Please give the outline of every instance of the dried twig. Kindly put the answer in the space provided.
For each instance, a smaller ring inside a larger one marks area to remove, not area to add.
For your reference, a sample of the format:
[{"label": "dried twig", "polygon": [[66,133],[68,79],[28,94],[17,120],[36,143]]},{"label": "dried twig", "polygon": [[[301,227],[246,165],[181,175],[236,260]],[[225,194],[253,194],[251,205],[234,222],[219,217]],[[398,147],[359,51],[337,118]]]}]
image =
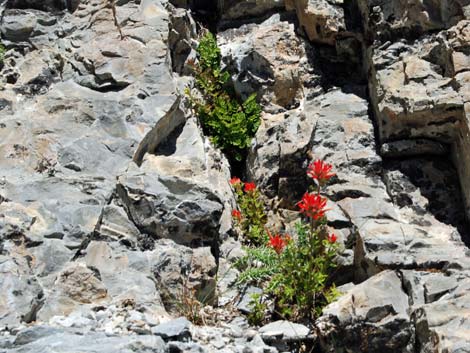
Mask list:
[{"label": "dried twig", "polygon": [[118,21],[117,17],[116,4],[116,0],[109,0],[109,3],[111,8],[114,21],[114,23],[119,32],[121,40],[123,40],[125,37],[122,32],[122,29]]}]

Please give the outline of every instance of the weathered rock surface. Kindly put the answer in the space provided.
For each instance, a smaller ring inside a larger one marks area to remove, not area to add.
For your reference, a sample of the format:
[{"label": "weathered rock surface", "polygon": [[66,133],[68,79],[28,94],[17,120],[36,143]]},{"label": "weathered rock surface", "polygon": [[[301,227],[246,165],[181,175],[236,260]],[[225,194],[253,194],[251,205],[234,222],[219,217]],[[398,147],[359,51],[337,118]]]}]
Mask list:
[{"label": "weathered rock surface", "polygon": [[246,0],[242,1],[234,0],[220,0],[219,3],[219,11],[222,22],[233,20],[237,20],[256,17],[259,17],[275,10],[284,8],[284,0]]},{"label": "weathered rock surface", "polygon": [[96,334],[80,336],[74,332],[48,332],[58,337],[13,344],[14,351],[40,351],[55,341],[63,353],[82,345],[85,351],[94,351],[97,346],[124,352],[166,349],[165,345],[152,336],[138,340],[124,336],[130,334],[151,335],[153,327],[169,319],[184,288],[209,304],[217,300],[215,291],[219,243],[231,226],[230,211],[233,197],[228,182],[230,175],[227,161],[203,136],[195,120],[182,110],[180,89],[189,81],[177,77],[172,71],[182,71],[194,43],[195,25],[189,13],[158,0],[126,1],[117,4],[117,17],[126,38],[122,40],[113,20],[111,7],[102,1],[85,0],[70,14],[61,7],[51,8],[53,2],[8,2],[0,23],[3,42],[7,47],[2,73],[0,124],[0,266],[2,274],[0,281],[4,300],[0,301],[0,332],[13,335],[26,323],[33,322],[88,331],[95,330],[122,336],[110,338]]},{"label": "weathered rock surface", "polygon": [[253,92],[257,92],[259,98],[265,106],[272,104],[282,107],[288,107],[298,105],[299,101],[303,94],[302,79],[305,63],[305,51],[303,41],[296,36],[293,25],[286,21],[281,21],[279,15],[274,15],[260,25],[245,25],[236,29],[231,29],[219,34],[218,38],[226,66],[233,74],[233,79],[236,92],[245,98]]},{"label": "weathered rock surface", "polygon": [[299,23],[305,32],[308,38],[312,41],[325,44],[334,45],[337,36],[346,30],[346,23],[344,10],[342,0],[286,0],[286,6],[287,10],[295,10],[298,18]]},{"label": "weathered rock surface", "polygon": [[398,352],[414,352],[414,329],[408,311],[409,306],[408,297],[403,291],[401,279],[392,271],[385,271],[350,290],[337,301],[327,307],[318,323],[321,347],[324,352],[363,352],[367,351]]},{"label": "weathered rock surface", "polygon": [[[6,50],[0,81],[0,352],[76,351],[91,352],[271,352],[292,350],[289,344],[318,343],[324,352],[467,352],[470,327],[468,318],[470,265],[465,214],[470,215],[469,40],[470,3],[466,0],[442,1],[356,0],[218,1],[216,7],[204,1],[128,0],[116,2],[116,13],[124,38],[115,27],[111,6],[103,0],[61,1],[14,0],[1,2],[0,31]],[[189,11],[172,5],[191,8],[211,20],[215,8],[219,9],[219,22],[210,26],[229,29],[217,34],[225,66],[231,70],[235,92],[243,98],[255,91],[264,109],[262,124],[247,155],[246,178],[258,184],[273,206],[274,227],[289,229],[297,218],[295,204],[310,184],[304,173],[310,160],[320,158],[334,165],[336,175],[327,190],[330,228],[336,232],[342,250],[335,279],[343,292],[312,328],[278,321],[259,329],[251,328],[235,309],[247,311],[248,294],[240,293],[235,284],[239,273],[232,265],[243,253],[240,242],[230,237],[233,196],[229,185],[230,167],[224,156],[210,143],[184,105],[182,90],[191,80],[187,63],[195,56],[198,26]],[[210,305],[195,313],[217,327],[191,325],[181,317],[180,306],[195,299]]]}]

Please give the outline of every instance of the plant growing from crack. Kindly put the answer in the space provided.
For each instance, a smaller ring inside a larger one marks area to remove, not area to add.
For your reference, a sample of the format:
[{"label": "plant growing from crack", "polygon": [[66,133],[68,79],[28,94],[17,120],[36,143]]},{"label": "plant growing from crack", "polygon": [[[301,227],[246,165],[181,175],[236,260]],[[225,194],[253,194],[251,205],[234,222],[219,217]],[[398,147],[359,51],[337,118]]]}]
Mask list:
[{"label": "plant growing from crack", "polygon": [[189,63],[195,73],[197,93],[193,94],[189,88],[185,90],[193,110],[198,117],[205,134],[211,137],[212,142],[226,153],[229,158],[238,161],[242,160],[260,124],[261,109],[257,102],[255,92],[242,102],[235,95],[229,84],[230,74],[221,68],[221,52],[217,44],[215,36],[208,31],[201,39],[197,49],[198,61]]},{"label": "plant growing from crack", "polygon": [[252,245],[259,245],[264,244],[267,240],[267,234],[265,230],[265,225],[267,221],[267,217],[264,204],[261,198],[261,194],[254,183],[244,183],[238,178],[232,178],[230,182],[235,192],[238,206],[240,210],[233,210],[232,215],[242,233],[245,240]]},{"label": "plant growing from crack", "polygon": [[[286,234],[272,234],[266,229],[264,242],[254,244],[246,249],[246,255],[237,261],[236,265],[241,272],[238,282],[242,284],[254,284],[262,287],[264,295],[253,298],[252,305],[254,312],[250,318],[262,322],[260,310],[266,307],[264,304],[267,297],[274,301],[276,313],[281,317],[295,320],[306,319],[314,319],[321,314],[323,307],[336,298],[337,292],[334,285],[330,284],[329,277],[335,265],[334,260],[338,252],[337,236],[329,232],[327,228],[326,207],[327,200],[321,194],[321,190],[334,175],[332,171],[332,166],[320,160],[316,160],[308,168],[307,175],[316,182],[315,190],[304,194],[301,201],[297,205],[304,218],[296,224],[295,236],[290,236]],[[240,223],[239,219],[249,223],[251,218],[250,214],[245,212],[245,207],[239,202],[239,216],[237,212],[236,222]],[[247,185],[233,178],[231,183],[239,201],[242,194],[242,185]],[[249,229],[249,224],[241,229]]]}]

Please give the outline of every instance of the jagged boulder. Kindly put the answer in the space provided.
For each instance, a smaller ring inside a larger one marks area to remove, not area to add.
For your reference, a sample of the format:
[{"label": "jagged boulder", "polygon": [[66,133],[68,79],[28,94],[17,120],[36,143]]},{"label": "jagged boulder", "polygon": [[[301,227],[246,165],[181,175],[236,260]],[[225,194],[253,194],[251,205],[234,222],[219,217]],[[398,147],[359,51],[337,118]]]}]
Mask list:
[{"label": "jagged boulder", "polygon": [[256,17],[259,17],[275,10],[283,9],[284,5],[284,0],[246,0],[242,1],[236,0],[223,0],[219,2],[219,11],[221,15],[221,21],[230,21]]},{"label": "jagged boulder", "polygon": [[380,274],[350,289],[336,301],[324,309],[323,315],[317,322],[320,344],[323,352],[400,352],[407,353],[415,352],[414,345],[415,341],[414,329],[408,312],[409,306],[408,297],[402,288],[402,282],[399,276],[393,271],[385,271]]},{"label": "jagged boulder", "polygon": [[218,40],[222,52],[224,63],[233,74],[232,78],[236,92],[245,98],[256,91],[258,98],[265,106],[274,105],[273,110],[276,106],[287,107],[298,105],[299,101],[303,94],[302,77],[305,60],[305,51],[303,42],[295,35],[294,26],[286,21],[282,21],[279,15],[275,15],[259,25],[249,25],[243,26],[238,29],[231,29],[218,34]]},{"label": "jagged boulder", "polygon": [[450,28],[454,25],[466,15],[468,16],[470,8],[468,1],[464,0],[453,0],[431,1],[412,0],[405,2],[398,0],[359,0],[358,3],[362,11],[362,15],[366,26],[369,30],[369,35],[373,36],[377,36],[385,40],[395,38],[399,36],[410,36],[414,37],[421,34],[432,31]]},{"label": "jagged boulder", "polygon": [[295,10],[300,24],[309,39],[314,42],[332,45],[334,45],[338,35],[346,31],[346,23],[343,6],[343,0],[286,0],[286,6],[287,10]]}]

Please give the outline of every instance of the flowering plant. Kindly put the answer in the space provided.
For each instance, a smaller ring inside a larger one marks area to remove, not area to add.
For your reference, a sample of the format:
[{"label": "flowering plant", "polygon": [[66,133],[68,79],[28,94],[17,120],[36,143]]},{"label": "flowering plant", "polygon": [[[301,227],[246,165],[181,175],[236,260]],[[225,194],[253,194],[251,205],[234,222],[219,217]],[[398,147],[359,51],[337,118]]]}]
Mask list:
[{"label": "flowering plant", "polygon": [[252,245],[259,245],[265,243],[267,240],[267,234],[265,231],[264,227],[267,221],[267,217],[264,204],[261,198],[261,194],[257,188],[255,183],[251,182],[243,183],[239,178],[235,177],[230,180],[230,183],[235,192],[239,209],[239,210],[232,210],[232,216],[241,230],[242,233],[246,242]]},{"label": "flowering plant", "polygon": [[[307,175],[315,180],[318,186],[315,192],[306,192],[297,204],[300,213],[305,218],[296,224],[296,234],[292,239],[289,235],[273,234],[266,229],[267,236],[261,244],[247,249],[247,255],[236,264],[242,272],[239,281],[243,283],[251,282],[263,286],[264,296],[269,296],[274,300],[276,311],[283,318],[299,319],[306,318],[313,319],[319,315],[323,307],[335,298],[336,292],[334,285],[330,284],[329,277],[335,265],[334,260],[337,254],[338,247],[336,235],[328,232],[326,213],[327,199],[321,195],[321,189],[335,175],[332,171],[332,166],[318,159],[308,167]],[[246,198],[250,199],[260,193],[252,183],[243,184],[238,178],[232,185],[237,192],[240,209],[245,213],[247,202]],[[257,298],[253,303],[253,308],[262,308]]]}]

